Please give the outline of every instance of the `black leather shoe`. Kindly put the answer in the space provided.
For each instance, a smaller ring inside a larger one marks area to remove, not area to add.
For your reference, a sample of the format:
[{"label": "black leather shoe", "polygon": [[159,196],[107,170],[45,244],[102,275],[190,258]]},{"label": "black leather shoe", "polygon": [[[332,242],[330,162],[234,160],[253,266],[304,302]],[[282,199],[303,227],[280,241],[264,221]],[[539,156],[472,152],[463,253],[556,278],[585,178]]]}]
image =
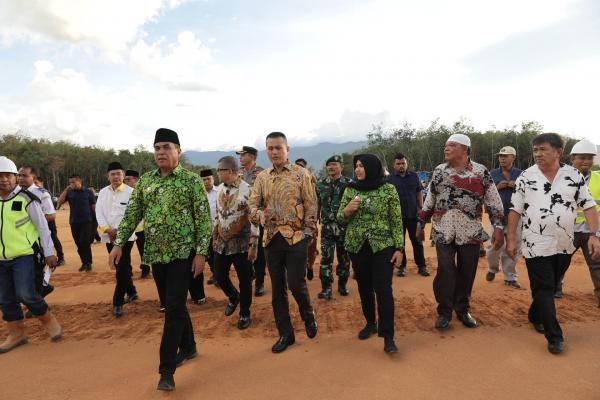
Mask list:
[{"label": "black leather shoe", "polygon": [[536,332],[541,333],[539,334],[543,334],[545,333],[545,329],[543,323],[531,322]]},{"label": "black leather shoe", "polygon": [[564,350],[564,342],[559,340],[559,341],[548,342],[548,351],[553,354],[559,354],[563,352]]},{"label": "black leather shoe", "polygon": [[312,267],[307,267],[307,272],[306,276],[307,280],[312,281],[314,277],[314,272]]},{"label": "black leather shoe", "polygon": [[430,276],[430,273],[426,267],[423,267],[418,269],[418,274],[424,277]]},{"label": "black leather shoe", "polygon": [[448,328],[449,326],[450,318],[447,316],[443,315],[439,315],[435,323],[435,328],[439,330],[444,330]]},{"label": "black leather shoe", "polygon": [[145,269],[143,270],[142,270],[141,274],[140,279],[148,279],[150,276],[150,271]]},{"label": "black leather shoe", "polygon": [[349,295],[349,291],[346,286],[346,283],[344,282],[339,282],[338,280],[338,293],[342,296],[347,296]]},{"label": "black leather shoe", "polygon": [[113,309],[113,315],[118,318],[122,316],[123,314],[123,307],[121,306],[114,306]]},{"label": "black leather shoe", "polygon": [[231,316],[235,311],[239,302],[239,300],[236,300],[236,301],[232,303],[233,302],[229,301],[226,307],[224,312],[225,316]]},{"label": "black leather shoe", "polygon": [[265,292],[264,286],[265,285],[256,283],[255,286],[254,296],[258,297],[263,296]]},{"label": "black leather shoe", "polygon": [[385,337],[384,340],[384,351],[389,354],[397,353],[398,349],[395,343],[393,338]]},{"label": "black leather shoe", "polygon": [[406,268],[400,268],[397,273],[397,276],[400,277],[405,277],[406,275]]},{"label": "black leather shoe", "polygon": [[292,335],[281,335],[278,340],[272,347],[272,352],[275,353],[280,353],[286,350],[288,346],[289,346],[295,343],[295,337]]},{"label": "black leather shoe", "polygon": [[318,294],[318,298],[321,299],[331,300],[332,298],[332,291],[331,287],[327,287],[329,288],[325,288],[320,292]]},{"label": "black leather shoe", "polygon": [[161,376],[157,386],[157,390],[170,391],[176,390],[175,389],[175,384],[174,379],[172,374],[161,374]]},{"label": "black leather shoe", "polygon": [[93,266],[92,265],[91,263],[87,263],[89,264],[85,264],[85,272],[89,272],[91,271]]},{"label": "black leather shoe", "polygon": [[204,298],[197,299],[193,299],[192,302],[194,304],[198,305],[202,305],[206,303],[207,302],[206,297],[202,297]]},{"label": "black leather shoe", "polygon": [[240,316],[237,323],[237,328],[241,330],[247,329],[250,326],[251,322],[251,318],[248,316]]},{"label": "black leather shoe", "polygon": [[179,351],[176,356],[176,366],[178,367],[182,365],[188,360],[190,360],[198,356],[198,353],[196,347],[194,346],[191,350],[187,351]]},{"label": "black leather shoe", "polygon": [[216,278],[215,280],[214,276],[210,276],[212,277],[208,279],[206,283],[209,285],[212,285],[216,283]]},{"label": "black leather shoe", "polygon": [[493,272],[489,272],[488,270],[485,277],[486,281],[490,282],[494,280],[495,278],[495,273]]},{"label": "black leather shoe", "polygon": [[367,323],[364,328],[359,331],[358,335],[358,339],[361,340],[365,340],[372,336],[372,335],[377,333],[377,325],[374,323]]},{"label": "black leather shoe", "polygon": [[313,338],[317,335],[318,330],[318,326],[315,318],[314,317],[304,322],[306,323],[305,324],[305,328],[307,336],[312,339]]},{"label": "black leather shoe", "polygon": [[125,304],[134,302],[134,301],[138,300],[139,297],[137,293],[132,294],[134,295],[126,295],[124,302]]},{"label": "black leather shoe", "polygon": [[42,287],[42,297],[45,297],[54,291],[54,286],[50,284],[48,284],[43,286]]},{"label": "black leather shoe", "polygon": [[80,268],[79,267],[78,272],[85,272],[87,267],[86,264],[82,264]]},{"label": "black leather shoe", "polygon": [[59,258],[56,265],[57,267],[65,265],[65,259],[63,258]]},{"label": "black leather shoe", "polygon": [[469,328],[473,328],[477,326],[477,321],[467,312],[468,313],[463,313],[457,314],[457,319],[463,323],[463,325]]}]

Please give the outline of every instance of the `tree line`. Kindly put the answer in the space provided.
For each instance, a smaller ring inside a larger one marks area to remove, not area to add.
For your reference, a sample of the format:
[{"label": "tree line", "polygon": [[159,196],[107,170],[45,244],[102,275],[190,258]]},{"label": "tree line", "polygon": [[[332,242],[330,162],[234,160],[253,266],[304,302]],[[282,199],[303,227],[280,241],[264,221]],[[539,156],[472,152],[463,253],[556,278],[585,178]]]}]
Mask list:
[{"label": "tree line", "polygon": [[[479,131],[464,121],[459,121],[449,126],[441,124],[436,120],[424,128],[416,128],[406,121],[400,128],[385,130],[380,126],[373,126],[372,130],[367,134],[368,146],[352,153],[342,153],[344,164],[344,173],[347,177],[353,175],[352,159],[355,154],[370,153],[377,155],[389,171],[393,171],[394,156],[398,153],[403,153],[409,161],[409,169],[417,171],[431,171],[438,165],[444,162],[444,146],[447,139],[451,134],[460,133],[468,135],[471,140],[471,159],[484,165],[489,169],[497,168],[497,153],[503,146],[511,146],[515,148],[517,153],[514,166],[523,170],[533,164],[531,140],[536,136],[543,133],[543,128],[539,123],[532,121],[523,123],[519,126],[499,130],[495,129]],[[568,164],[570,148],[579,140],[562,135],[565,141],[565,150],[562,160]],[[327,176],[324,168],[318,175]]]},{"label": "tree line", "polygon": [[[100,189],[108,184],[107,180],[106,169],[109,163],[113,161],[119,161],[125,169],[132,169],[143,173],[155,168],[153,152],[146,151],[142,145],[137,146],[133,151],[125,150],[104,149],[96,146],[80,146],[64,141],[52,142],[46,139],[37,139],[17,134],[7,134],[0,136],[0,155],[4,155],[14,161],[18,167],[27,165],[35,168],[38,174],[45,182],[45,186],[52,194],[59,194],[68,185],[68,177],[74,174],[80,175],[85,186],[92,186]],[[197,172],[207,167],[190,165],[183,156],[182,162],[185,166]]]}]

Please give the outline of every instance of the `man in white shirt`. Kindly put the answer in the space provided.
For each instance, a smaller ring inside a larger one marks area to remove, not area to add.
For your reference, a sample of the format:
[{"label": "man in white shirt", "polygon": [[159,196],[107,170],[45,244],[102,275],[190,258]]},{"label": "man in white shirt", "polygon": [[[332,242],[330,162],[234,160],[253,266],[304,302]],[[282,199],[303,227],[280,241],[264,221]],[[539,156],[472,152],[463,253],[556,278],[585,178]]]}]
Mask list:
[{"label": "man in white shirt", "polygon": [[[110,253],[117,235],[117,229],[124,216],[127,204],[134,189],[124,183],[124,170],[119,162],[111,162],[107,169],[108,179],[110,184],[102,189],[99,193],[96,205],[96,216],[98,223],[98,228],[101,234],[101,242],[105,243],[108,251]],[[118,318],[123,315],[123,304],[137,299],[138,295],[132,280],[131,250],[136,237],[134,233],[122,248],[122,256],[116,265],[111,265],[111,269],[116,270],[116,284],[113,296],[113,315]],[[125,297],[126,293],[128,297],[126,301]]]},{"label": "man in white shirt", "polygon": [[560,279],[568,268],[574,248],[574,227],[577,208],[582,209],[591,233],[587,243],[591,258],[596,259],[600,256],[600,242],[595,234],[598,230],[598,217],[593,199],[580,172],[574,168],[560,162],[564,147],[563,139],[557,133],[545,133],[533,138],[532,145],[535,164],[527,169],[517,178],[508,217],[508,228],[506,253],[515,259],[517,251],[516,234],[518,221],[522,223],[521,251],[525,258],[533,300],[528,313],[529,320],[537,331],[544,334],[548,342],[548,352],[558,354],[564,352],[564,339],[556,314],[554,295]]}]

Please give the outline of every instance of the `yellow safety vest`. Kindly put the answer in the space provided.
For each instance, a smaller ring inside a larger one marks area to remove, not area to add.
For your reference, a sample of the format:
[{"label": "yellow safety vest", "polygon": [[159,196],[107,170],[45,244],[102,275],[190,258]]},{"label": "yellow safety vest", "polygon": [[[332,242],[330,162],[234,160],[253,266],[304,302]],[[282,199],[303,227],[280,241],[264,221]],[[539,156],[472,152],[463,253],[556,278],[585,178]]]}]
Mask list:
[{"label": "yellow safety vest", "polygon": [[[600,174],[592,171],[589,179],[588,188],[592,196],[596,203],[596,210],[600,215]],[[577,216],[574,223],[579,224],[585,222],[584,213],[582,209],[577,209]]]},{"label": "yellow safety vest", "polygon": [[15,196],[8,200],[0,200],[0,259],[9,260],[22,256],[35,254],[32,245],[39,239],[39,234],[36,227],[31,220],[26,210],[27,206],[33,199],[21,191]]}]

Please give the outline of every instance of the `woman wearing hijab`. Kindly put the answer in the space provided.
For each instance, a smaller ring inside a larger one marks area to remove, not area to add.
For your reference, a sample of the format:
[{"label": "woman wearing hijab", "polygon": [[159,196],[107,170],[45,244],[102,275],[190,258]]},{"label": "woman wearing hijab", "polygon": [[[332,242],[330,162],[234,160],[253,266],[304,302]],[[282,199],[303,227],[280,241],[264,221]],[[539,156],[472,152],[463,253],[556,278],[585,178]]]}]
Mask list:
[{"label": "woman wearing hijab", "polygon": [[[394,302],[392,290],[392,278],[394,268],[399,266],[402,260],[404,243],[400,203],[395,187],[384,180],[384,173],[381,163],[377,157],[371,154],[362,154],[354,157],[353,161],[356,179],[347,186],[342,197],[337,217],[339,222],[346,225],[345,248],[350,254],[358,286],[363,314],[366,320],[366,325],[358,334],[359,340],[365,340],[375,333],[384,338],[384,352],[393,353],[398,351],[394,341]],[[377,313],[379,317],[379,324],[376,319],[375,298],[377,299]]]}]

